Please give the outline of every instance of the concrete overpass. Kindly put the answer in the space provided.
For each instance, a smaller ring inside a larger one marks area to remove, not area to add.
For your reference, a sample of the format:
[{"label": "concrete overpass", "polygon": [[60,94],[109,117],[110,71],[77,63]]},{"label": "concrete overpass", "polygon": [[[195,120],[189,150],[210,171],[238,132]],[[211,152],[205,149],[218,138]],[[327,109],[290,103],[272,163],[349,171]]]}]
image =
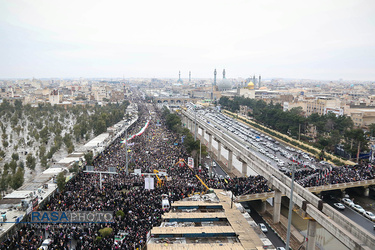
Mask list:
[{"label": "concrete overpass", "polygon": [[187,97],[182,97],[182,96],[180,97],[154,97],[154,101],[157,103],[165,103],[165,102],[169,104],[186,104],[190,102],[196,103],[195,102],[199,99],[195,99]]},{"label": "concrete overpass", "polygon": [[[370,185],[375,185],[375,179],[371,179],[373,180],[356,181],[358,182],[343,183],[337,184],[325,185],[310,187],[305,187],[305,189],[313,193],[319,194],[319,193],[323,191],[338,190],[344,190],[348,188],[360,187],[364,187],[364,193],[368,195]],[[273,198],[275,196],[275,192],[263,192],[265,193],[261,193],[242,195],[237,197],[236,200],[238,202],[243,202],[257,200],[263,200],[263,201],[269,198]]]},{"label": "concrete overpass", "polygon": [[[229,135],[225,132],[216,130],[213,126],[197,117],[197,129],[195,129],[195,121],[194,115],[187,111],[182,111],[183,123],[194,133],[198,133],[198,127],[202,129],[202,134],[197,136],[201,138],[203,143],[205,141],[204,136],[206,132],[209,136],[208,145],[208,149],[213,151],[212,138],[218,142],[218,158],[221,159],[221,146],[224,146],[228,151],[228,169],[232,169],[233,152],[242,163],[242,173],[246,175],[248,164],[256,172],[264,177],[268,180],[268,185],[274,189],[274,204],[273,221],[277,224],[280,220],[281,196],[285,195],[290,198],[291,179],[264,161],[250,150],[246,149],[240,140],[232,135]],[[309,220],[307,236],[308,236],[307,249],[315,249],[316,223],[318,223],[346,246],[351,249],[362,249],[371,250],[375,245],[375,237],[360,226],[337,211],[329,205],[323,203],[321,199],[297,183],[294,186],[293,202],[305,212],[313,219]]]}]

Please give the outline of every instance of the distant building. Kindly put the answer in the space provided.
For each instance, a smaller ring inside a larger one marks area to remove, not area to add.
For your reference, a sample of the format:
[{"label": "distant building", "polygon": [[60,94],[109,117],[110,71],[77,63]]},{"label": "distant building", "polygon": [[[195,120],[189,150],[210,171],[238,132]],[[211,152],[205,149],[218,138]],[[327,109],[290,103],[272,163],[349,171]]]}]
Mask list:
[{"label": "distant building", "polygon": [[358,109],[356,110],[352,110],[350,114],[351,117],[354,123],[354,126],[359,127],[366,127],[373,123],[375,123],[375,109]]},{"label": "distant building", "polygon": [[62,95],[60,95],[59,90],[52,90],[50,94],[49,95],[49,103],[51,103],[51,105],[59,104],[62,100]]},{"label": "distant building", "polygon": [[240,88],[237,89],[237,94],[242,97],[247,98],[255,99],[255,93],[254,86],[255,86],[253,82],[249,82],[247,85],[247,86]]},{"label": "distant building", "polygon": [[122,91],[113,91],[112,90],[111,95],[110,101],[113,102],[122,102],[124,99],[124,92]]}]

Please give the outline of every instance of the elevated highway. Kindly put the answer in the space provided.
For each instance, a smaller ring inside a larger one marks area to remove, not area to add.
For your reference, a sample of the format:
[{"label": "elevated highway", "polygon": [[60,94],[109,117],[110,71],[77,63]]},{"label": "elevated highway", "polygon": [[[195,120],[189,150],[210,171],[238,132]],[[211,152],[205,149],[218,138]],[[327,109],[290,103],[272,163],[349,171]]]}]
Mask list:
[{"label": "elevated highway", "polygon": [[[314,219],[309,220],[307,249],[315,249],[315,237],[316,223],[318,223],[333,235],[346,246],[351,249],[362,249],[371,250],[375,245],[375,237],[368,232],[356,223],[339,213],[332,207],[324,203],[321,199],[299,184],[295,183],[294,187],[293,202]],[[194,115],[187,111],[182,111],[181,114],[187,127],[194,133],[198,133],[198,129],[195,129],[195,123],[202,129],[202,133],[201,137],[203,141],[205,133],[209,134],[208,147],[212,152],[212,138],[218,142],[218,150],[220,154],[221,146],[225,146],[228,151],[228,169],[232,168],[231,161],[234,153],[243,164],[242,169],[247,169],[247,164],[256,172],[264,177],[268,180],[268,185],[274,189],[274,210],[273,219],[276,224],[280,220],[281,196],[285,195],[290,198],[291,179],[264,161],[250,150],[246,149],[242,142],[238,140],[224,131],[219,131],[209,124],[197,117],[196,121]],[[218,154],[218,159],[222,156]]]},{"label": "elevated highway", "polygon": [[[367,180],[354,182],[335,184],[310,187],[305,187],[305,189],[313,193],[319,193],[323,191],[338,190],[343,190],[348,188],[359,187],[365,187],[366,189],[371,185],[375,185],[375,179],[371,180]],[[238,202],[243,202],[255,200],[265,200],[269,198],[273,198],[275,196],[275,192],[263,192],[265,193],[261,193],[242,195],[237,197],[236,200]]]}]

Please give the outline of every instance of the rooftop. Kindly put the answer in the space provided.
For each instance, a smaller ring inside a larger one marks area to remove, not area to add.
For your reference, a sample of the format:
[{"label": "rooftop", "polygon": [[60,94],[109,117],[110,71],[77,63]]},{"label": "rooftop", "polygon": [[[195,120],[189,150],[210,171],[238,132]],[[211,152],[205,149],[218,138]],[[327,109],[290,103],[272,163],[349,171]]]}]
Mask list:
[{"label": "rooftop", "polygon": [[175,202],[171,204],[171,211],[162,216],[163,223],[160,227],[156,227],[151,230],[151,236],[147,245],[147,249],[155,250],[164,249],[197,249],[201,250],[210,249],[263,249],[263,244],[259,236],[252,227],[247,214],[240,211],[236,205],[231,206],[231,199],[230,193],[219,190],[214,190],[215,194],[195,195],[184,200]]}]

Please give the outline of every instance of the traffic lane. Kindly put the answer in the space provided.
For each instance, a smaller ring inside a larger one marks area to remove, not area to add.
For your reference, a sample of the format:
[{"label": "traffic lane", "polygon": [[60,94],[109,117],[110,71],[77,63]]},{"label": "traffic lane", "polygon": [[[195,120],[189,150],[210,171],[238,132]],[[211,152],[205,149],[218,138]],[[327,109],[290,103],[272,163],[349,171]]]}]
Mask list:
[{"label": "traffic lane", "polygon": [[258,212],[251,206],[250,206],[248,202],[248,205],[251,211],[250,210],[250,215],[254,221],[255,222],[259,225],[259,223],[262,223],[267,227],[268,231],[269,232],[265,233],[266,237],[271,241],[275,248],[276,247],[285,247],[285,244],[280,238],[273,230],[273,229],[269,227],[269,226]]},{"label": "traffic lane", "polygon": [[[252,150],[254,154],[255,154],[262,159],[266,161],[269,160],[274,168],[278,169],[277,162],[273,159],[270,158],[265,155],[264,155],[259,152],[251,149],[252,146],[251,143],[247,142],[243,139],[241,138],[233,132],[229,131],[228,129],[224,128],[222,124],[217,122],[218,121],[212,121],[217,127],[221,126],[223,128],[223,132],[227,132],[226,133],[236,137],[237,136],[239,140],[242,140],[246,146],[251,146],[247,149],[250,150]],[[278,158],[282,160],[288,165],[293,163],[291,160],[281,155],[279,151],[275,151],[272,149],[267,148],[265,145],[261,144],[261,149],[265,150],[265,149],[274,155]],[[240,133],[241,131],[242,130],[234,129],[236,133],[236,131]],[[248,131],[249,134],[253,132],[251,132]],[[255,136],[256,134],[253,133]],[[264,140],[267,141],[268,143],[268,140]],[[257,143],[260,144],[260,142]]]},{"label": "traffic lane", "polygon": [[227,173],[222,169],[216,161],[212,160],[212,162],[211,164],[211,160],[209,160],[203,165],[208,169],[210,168],[208,167],[212,164],[214,164],[212,166],[212,171],[213,175],[217,177],[222,176],[224,178],[228,177],[227,176]]},{"label": "traffic lane", "polygon": [[225,177],[227,176],[227,174],[220,166],[215,160],[214,163],[215,161],[215,166],[213,168],[215,172],[219,175],[223,175],[221,176]]},{"label": "traffic lane", "polygon": [[[352,220],[361,226],[366,230],[372,234],[375,235],[374,224],[375,223],[371,221],[348,206],[346,205],[342,202],[335,199],[332,199],[328,197],[329,198],[325,198],[324,201],[333,207],[348,218]],[[344,210],[340,210],[335,207],[334,206],[333,204],[335,203],[338,202],[342,203],[345,207],[345,209]]]}]

